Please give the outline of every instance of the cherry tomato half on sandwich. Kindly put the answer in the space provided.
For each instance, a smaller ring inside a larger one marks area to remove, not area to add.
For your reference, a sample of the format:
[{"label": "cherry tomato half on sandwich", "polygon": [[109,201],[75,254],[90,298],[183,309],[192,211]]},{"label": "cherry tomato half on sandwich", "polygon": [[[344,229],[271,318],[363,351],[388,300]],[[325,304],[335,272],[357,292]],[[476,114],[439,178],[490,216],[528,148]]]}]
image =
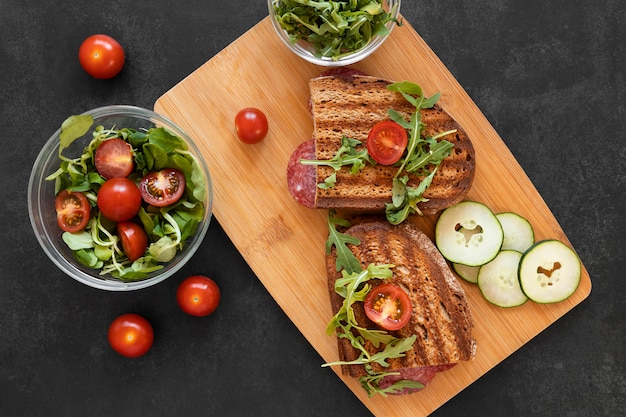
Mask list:
[{"label": "cherry tomato half on sandwich", "polygon": [[121,355],[132,358],[140,357],[149,351],[154,341],[154,332],[150,323],[143,317],[133,313],[127,313],[118,317],[110,324],[107,335],[110,346]]},{"label": "cherry tomato half on sandwich", "polygon": [[364,304],[366,314],[369,319],[384,329],[393,331],[398,330],[405,326],[411,317],[412,307],[409,296],[400,286],[389,283],[384,283],[371,289],[366,298]]},{"label": "cherry tomato half on sandwich", "polygon": [[57,215],[57,222],[59,226],[63,231],[73,233],[77,232],[86,227],[90,219],[91,207],[86,197],[80,192],[76,192],[64,190],[55,197],[55,208]]},{"label": "cherry tomato half on sandwich", "polygon": [[95,34],[85,39],[79,48],[78,54],[80,65],[88,74],[97,79],[108,79],[114,77],[122,70],[125,60],[125,54],[121,45],[114,39],[108,35],[100,34]]},{"label": "cherry tomato half on sandwich", "polygon": [[266,116],[260,109],[249,107],[239,111],[235,117],[235,124],[237,135],[241,141],[247,144],[254,144],[263,140],[267,134],[268,130],[268,122]]},{"label": "cherry tomato half on sandwich", "polygon": [[403,154],[408,144],[408,136],[406,130],[396,122],[389,120],[379,122],[373,126],[368,135],[366,145],[369,155],[377,162],[384,165],[391,165],[399,161]]}]

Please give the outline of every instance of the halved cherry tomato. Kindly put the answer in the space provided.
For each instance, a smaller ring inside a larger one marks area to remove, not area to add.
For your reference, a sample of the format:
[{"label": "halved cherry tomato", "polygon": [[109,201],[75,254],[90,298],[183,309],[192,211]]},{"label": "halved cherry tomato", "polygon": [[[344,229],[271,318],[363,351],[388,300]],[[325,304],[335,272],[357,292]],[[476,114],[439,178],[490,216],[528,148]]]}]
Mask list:
[{"label": "halved cherry tomato", "polygon": [[140,181],[139,186],[141,196],[145,202],[153,206],[162,207],[172,204],[179,200],[185,189],[186,183],[184,175],[181,171],[173,168],[167,168],[157,172],[153,172],[148,174]]},{"label": "halved cherry tomato", "polygon": [[148,236],[142,227],[133,222],[119,222],[116,227],[118,235],[121,241],[123,250],[125,254],[131,262],[134,261],[144,255],[148,244]]},{"label": "halved cherry tomato", "polygon": [[130,144],[123,140],[118,138],[113,138],[105,141],[99,145],[95,152],[94,164],[99,174],[106,179],[118,177],[127,177],[134,169],[134,158]]},{"label": "halved cherry tomato", "polygon": [[152,345],[154,340],[154,332],[152,326],[146,319],[139,315],[132,313],[127,313],[116,318],[110,325],[108,331],[108,340],[111,347],[120,354],[127,357],[134,358],[141,356],[148,352]]},{"label": "halved cherry tomato", "polygon": [[266,116],[260,109],[249,107],[241,110],[236,114],[235,121],[235,125],[238,137],[243,142],[249,144],[254,144],[259,142],[264,139],[268,131],[268,122]]},{"label": "halved cherry tomato", "polygon": [[135,216],[139,211],[142,200],[140,191],[136,184],[128,178],[119,177],[109,179],[100,187],[97,197],[97,205],[103,215],[110,220],[116,222],[120,222],[129,220]]},{"label": "halved cherry tomato", "polygon": [[122,70],[125,60],[125,54],[121,45],[114,39],[108,35],[100,34],[95,34],[85,39],[80,46],[78,53],[80,65],[91,76],[98,79],[108,79],[114,77]]},{"label": "halved cherry tomato", "polygon": [[57,215],[57,222],[60,228],[64,231],[72,233],[78,232],[86,227],[90,219],[91,207],[86,197],[80,192],[75,192],[67,190],[63,190],[55,197],[55,207]]},{"label": "halved cherry tomato", "polygon": [[199,275],[196,275],[185,278],[179,285],[176,295],[177,302],[180,308],[186,313],[194,316],[201,317],[209,315],[215,311],[219,304],[221,296],[219,288],[213,280],[205,276]]},{"label": "halved cherry tomato", "polygon": [[373,126],[368,135],[366,144],[369,155],[377,162],[384,165],[391,165],[399,161],[407,146],[408,142],[408,136],[406,130],[396,122],[389,120],[379,122]]},{"label": "halved cherry tomato", "polygon": [[391,331],[398,330],[405,326],[411,317],[412,307],[409,296],[400,286],[389,283],[385,283],[372,288],[366,297],[364,304],[366,314],[369,319],[383,328]]}]

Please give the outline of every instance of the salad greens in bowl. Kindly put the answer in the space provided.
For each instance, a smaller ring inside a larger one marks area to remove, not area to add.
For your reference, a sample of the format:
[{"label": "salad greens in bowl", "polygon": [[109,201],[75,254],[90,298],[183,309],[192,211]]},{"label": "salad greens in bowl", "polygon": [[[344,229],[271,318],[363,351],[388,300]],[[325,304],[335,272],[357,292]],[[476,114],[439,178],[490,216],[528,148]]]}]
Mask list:
[{"label": "salad greens in bowl", "polygon": [[353,64],[372,54],[388,37],[395,25],[401,25],[399,18],[400,0],[350,0],[346,1],[276,0],[268,0],[270,19],[276,32],[285,45],[298,56],[314,64],[322,66],[340,66]]},{"label": "salad greens in bowl", "polygon": [[63,272],[80,282],[96,288],[115,291],[133,290],[148,287],[164,280],[180,270],[196,251],[205,237],[211,219],[212,189],[209,171],[196,144],[183,130],[170,120],[150,110],[132,106],[115,105],[103,107],[68,117],[46,143],[34,163],[28,186],[28,203],[30,220],[37,239],[47,255]]}]

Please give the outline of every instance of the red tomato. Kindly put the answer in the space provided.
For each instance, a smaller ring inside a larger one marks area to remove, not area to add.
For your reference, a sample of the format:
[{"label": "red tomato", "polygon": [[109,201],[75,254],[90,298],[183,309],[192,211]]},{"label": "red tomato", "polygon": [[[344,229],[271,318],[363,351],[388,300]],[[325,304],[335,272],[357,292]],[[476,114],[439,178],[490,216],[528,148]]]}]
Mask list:
[{"label": "red tomato", "polygon": [[119,222],[117,225],[117,233],[121,240],[123,250],[125,254],[131,262],[143,256],[148,245],[148,236],[142,227],[135,223],[131,222]]},{"label": "red tomato", "polygon": [[181,282],[177,290],[176,297],[179,307],[186,313],[194,316],[201,317],[209,315],[215,311],[219,304],[221,295],[219,288],[213,280],[205,276],[199,275],[194,275],[187,278]]},{"label": "red tomato", "polygon": [[98,79],[108,79],[114,77],[120,72],[124,65],[125,59],[125,54],[123,48],[116,40],[109,36],[102,34],[95,34],[85,39],[81,45],[78,52],[79,60],[81,66],[91,76]]},{"label": "red tomato", "polygon": [[97,205],[103,215],[110,220],[116,222],[120,222],[129,220],[137,214],[141,206],[142,198],[139,190],[135,183],[127,178],[119,177],[109,179],[100,187],[97,197]]},{"label": "red tomato", "polygon": [[108,331],[108,340],[111,347],[120,354],[127,357],[134,358],[144,355],[152,346],[154,338],[154,332],[150,323],[144,317],[131,313],[127,313],[116,318],[110,325]]},{"label": "red tomato", "polygon": [[383,328],[389,330],[399,330],[407,324],[410,318],[412,310],[412,306],[409,296],[402,288],[397,285],[388,283],[384,283],[371,289],[366,298],[364,304],[366,314],[369,319]]},{"label": "red tomato", "polygon": [[55,207],[57,215],[57,221],[60,228],[64,231],[72,233],[78,232],[86,227],[90,219],[91,207],[86,197],[80,192],[75,192],[64,190],[55,197]]},{"label": "red tomato", "polygon": [[132,149],[129,143],[119,138],[114,138],[105,141],[99,145],[95,152],[94,162],[96,169],[101,176],[107,179],[118,177],[127,177],[134,169],[134,159]]},{"label": "red tomato", "polygon": [[238,112],[235,118],[235,125],[238,137],[243,142],[249,144],[257,143],[264,139],[268,131],[268,122],[264,113],[260,109],[250,107],[242,109]]},{"label": "red tomato", "polygon": [[366,144],[369,155],[377,162],[384,165],[391,165],[399,161],[407,146],[408,140],[408,136],[406,130],[396,122],[389,120],[379,122],[373,126],[368,135]]},{"label": "red tomato", "polygon": [[168,168],[160,171],[147,174],[140,182],[139,187],[141,196],[145,202],[153,206],[162,207],[172,204],[179,200],[185,189],[186,183],[184,175],[181,171],[173,168]]}]

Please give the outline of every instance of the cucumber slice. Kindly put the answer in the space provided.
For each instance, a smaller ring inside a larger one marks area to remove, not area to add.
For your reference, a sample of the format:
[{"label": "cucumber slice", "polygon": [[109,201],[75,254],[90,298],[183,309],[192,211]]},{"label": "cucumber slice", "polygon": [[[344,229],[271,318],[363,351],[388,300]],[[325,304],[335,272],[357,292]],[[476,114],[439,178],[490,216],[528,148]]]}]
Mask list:
[{"label": "cucumber slice", "polygon": [[575,292],[580,282],[581,272],[581,262],[575,251],[559,240],[549,239],[535,243],[522,257],[519,267],[519,276],[521,287],[528,298],[538,303],[551,303],[563,301]]},{"label": "cucumber slice", "polygon": [[480,290],[485,299],[495,305],[506,308],[518,306],[526,302],[529,299],[521,289],[518,277],[518,269],[522,253],[512,250],[503,250],[490,262],[480,267],[477,279],[477,283]]},{"label": "cucumber slice", "polygon": [[531,247],[534,243],[534,232],[532,226],[528,220],[516,213],[510,212],[504,212],[496,214],[497,219],[499,220],[503,229],[504,235],[502,250],[514,250],[523,253]]},{"label": "cucumber slice", "polygon": [[451,262],[472,266],[480,266],[492,260],[499,253],[503,240],[503,229],[493,212],[484,204],[471,201],[463,201],[444,210],[438,219],[435,229],[435,242],[442,255]]},{"label": "cucumber slice", "polygon": [[463,279],[471,283],[477,284],[478,273],[480,268],[479,266],[469,266],[457,263],[453,263],[452,266],[455,272]]}]

